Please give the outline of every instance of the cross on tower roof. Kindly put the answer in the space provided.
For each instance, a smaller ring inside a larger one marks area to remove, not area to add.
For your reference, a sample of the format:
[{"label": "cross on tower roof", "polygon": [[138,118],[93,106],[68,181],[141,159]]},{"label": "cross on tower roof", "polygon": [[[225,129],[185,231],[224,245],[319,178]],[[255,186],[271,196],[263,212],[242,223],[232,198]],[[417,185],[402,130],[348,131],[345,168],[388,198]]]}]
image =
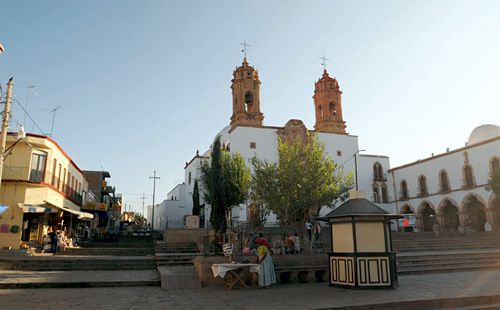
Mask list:
[{"label": "cross on tower roof", "polygon": [[252,46],[246,42],[246,40],[243,41],[245,42],[239,44],[243,46],[243,48],[242,52],[244,52],[244,56],[246,59],[247,53],[246,55],[247,51],[247,47]]},{"label": "cross on tower roof", "polygon": [[326,69],[326,65],[327,67],[326,61],[330,60],[328,59],[323,55],[324,56],[318,58],[322,60],[322,61],[321,63],[324,68],[325,71]]}]

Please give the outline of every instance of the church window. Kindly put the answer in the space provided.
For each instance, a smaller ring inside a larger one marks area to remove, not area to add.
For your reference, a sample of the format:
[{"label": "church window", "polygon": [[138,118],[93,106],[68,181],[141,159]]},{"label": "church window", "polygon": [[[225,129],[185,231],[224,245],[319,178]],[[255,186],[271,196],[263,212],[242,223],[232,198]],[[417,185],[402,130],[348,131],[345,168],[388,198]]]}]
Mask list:
[{"label": "church window", "polygon": [[439,175],[441,188],[441,192],[449,192],[450,190],[450,188],[448,174],[445,170],[442,170]]},{"label": "church window", "polygon": [[380,203],[380,198],[378,188],[378,186],[373,186],[373,199],[374,203]]},{"label": "church window", "polygon": [[192,175],[191,174],[191,170],[188,175],[188,185],[192,184],[191,183],[191,179]]},{"label": "church window", "polygon": [[423,175],[422,174],[419,178],[419,182],[420,196],[423,197],[427,196],[428,194],[427,188],[427,184],[426,177]]},{"label": "church window", "polygon": [[377,162],[373,165],[373,169],[374,181],[384,181],[383,169],[382,165],[378,162]]},{"label": "church window", "polygon": [[474,179],[473,175],[472,166],[470,165],[466,165],[463,169],[464,179],[465,183],[465,187],[473,187],[474,185]]},{"label": "church window", "polygon": [[256,142],[250,142],[250,148],[252,149],[256,149]]},{"label": "church window", "polygon": [[332,102],[329,103],[329,108],[331,116],[336,116],[337,112],[336,114],[336,108],[334,103]]},{"label": "church window", "polygon": [[402,180],[400,184],[401,189],[400,193],[401,195],[401,199],[404,200],[409,199],[409,196],[407,182],[404,180]]},{"label": "church window", "polygon": [[500,159],[495,157],[495,158],[491,160],[490,165],[490,175],[497,174],[495,173],[500,173]]},{"label": "church window", "polygon": [[251,77],[252,76],[251,72],[248,72],[247,75],[249,77]]},{"label": "church window", "polygon": [[340,156],[338,157],[342,156],[342,151],[341,150],[337,150],[337,156]]},{"label": "church window", "polygon": [[382,200],[383,203],[387,203],[389,202],[387,188],[384,184],[381,188]]},{"label": "church window", "polygon": [[249,91],[245,93],[245,98],[246,110],[249,111],[250,111],[250,108],[253,103],[253,96],[252,92]]}]

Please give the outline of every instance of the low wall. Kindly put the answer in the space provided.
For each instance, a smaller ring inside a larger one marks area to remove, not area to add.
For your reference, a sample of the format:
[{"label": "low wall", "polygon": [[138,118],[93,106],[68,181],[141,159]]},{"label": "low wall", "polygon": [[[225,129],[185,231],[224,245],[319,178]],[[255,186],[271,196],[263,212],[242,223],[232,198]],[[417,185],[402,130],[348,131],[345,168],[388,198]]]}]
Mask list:
[{"label": "low wall", "polygon": [[[329,270],[328,261],[328,254],[317,254],[315,255],[280,255],[272,256],[273,261],[276,271],[276,276],[279,282],[281,272],[287,272],[287,270],[293,270],[292,272],[296,274],[300,271],[296,268],[299,266],[314,266],[320,268],[314,268],[325,270],[327,274]],[[212,264],[223,263],[228,263],[229,261],[227,257],[217,256],[197,256],[194,261],[194,265],[195,271],[203,287],[204,286],[224,285],[224,280],[218,277],[214,279],[211,267]],[[240,260],[252,262],[256,262],[257,256],[242,256]],[[315,281],[315,274],[310,272],[305,280],[309,282]],[[298,281],[294,276],[292,282]],[[324,280],[327,280],[326,275]]]},{"label": "low wall", "polygon": [[204,242],[208,235],[209,237],[213,236],[213,231],[205,229],[187,229],[181,228],[183,229],[168,229],[164,231],[163,240],[170,244],[181,243],[195,243],[199,244]]}]

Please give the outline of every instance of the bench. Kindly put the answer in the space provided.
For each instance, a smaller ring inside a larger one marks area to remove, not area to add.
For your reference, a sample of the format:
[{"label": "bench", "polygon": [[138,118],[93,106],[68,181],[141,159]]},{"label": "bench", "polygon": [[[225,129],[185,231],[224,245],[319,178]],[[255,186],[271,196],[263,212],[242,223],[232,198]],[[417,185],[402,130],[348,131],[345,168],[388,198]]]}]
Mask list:
[{"label": "bench", "polygon": [[296,265],[294,266],[279,266],[275,267],[275,270],[277,277],[282,284],[287,283],[292,283],[295,278],[297,279],[299,283],[307,283],[311,281],[322,282],[326,281],[325,277],[328,273],[328,266],[324,265]]}]

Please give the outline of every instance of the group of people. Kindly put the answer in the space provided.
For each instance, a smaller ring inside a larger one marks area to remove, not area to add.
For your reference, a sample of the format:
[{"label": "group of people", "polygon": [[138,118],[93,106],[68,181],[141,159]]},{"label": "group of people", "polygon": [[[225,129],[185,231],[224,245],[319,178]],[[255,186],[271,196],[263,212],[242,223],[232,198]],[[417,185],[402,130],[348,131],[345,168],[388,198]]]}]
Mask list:
[{"label": "group of people", "polygon": [[43,241],[44,241],[42,252],[56,253],[60,250],[64,251],[68,247],[73,247],[74,243],[72,238],[68,238],[64,232],[55,228],[49,228],[48,232],[45,236]]}]

